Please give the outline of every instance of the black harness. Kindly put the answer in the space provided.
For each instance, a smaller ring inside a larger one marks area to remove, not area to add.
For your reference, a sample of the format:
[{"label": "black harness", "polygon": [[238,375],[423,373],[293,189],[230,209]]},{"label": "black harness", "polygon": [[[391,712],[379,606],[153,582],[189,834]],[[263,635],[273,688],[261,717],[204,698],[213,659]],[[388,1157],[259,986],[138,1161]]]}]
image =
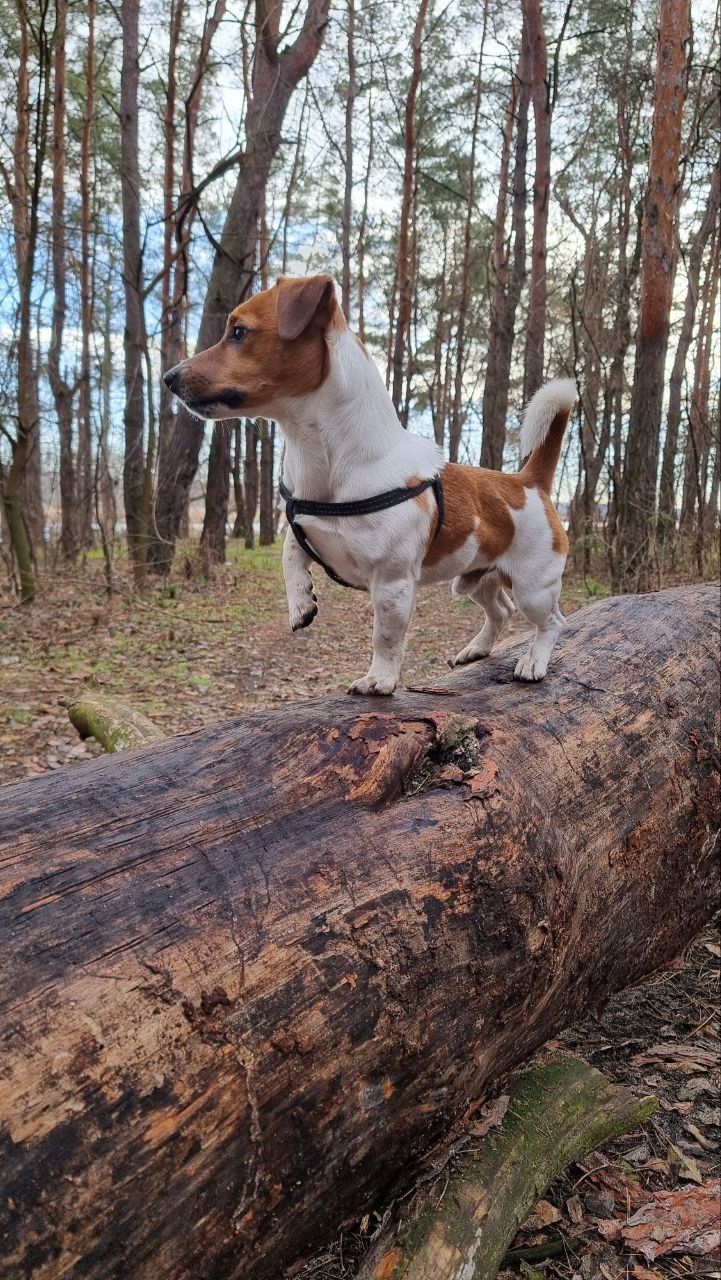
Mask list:
[{"label": "black harness", "polygon": [[440,474],[431,479],[426,479],[411,487],[400,487],[362,500],[338,503],[296,499],[281,479],[279,491],[286,505],[286,517],[297,542],[309,558],[319,565],[332,580],[344,587],[360,590],[368,588],[349,583],[343,579],[318,555],[309,542],[296,517],[305,515],[330,518],[360,516],[371,514],[393,507],[418,496],[429,488],[433,489],[437,506],[437,516],[434,540],[438,537],[443,524],[445,510],[443,490]]}]

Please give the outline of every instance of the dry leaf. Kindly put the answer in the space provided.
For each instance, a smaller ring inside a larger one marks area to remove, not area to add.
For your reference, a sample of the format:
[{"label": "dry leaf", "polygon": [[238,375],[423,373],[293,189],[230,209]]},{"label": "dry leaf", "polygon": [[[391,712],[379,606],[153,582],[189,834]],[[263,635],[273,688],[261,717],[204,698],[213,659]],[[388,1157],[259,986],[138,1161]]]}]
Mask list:
[{"label": "dry leaf", "polygon": [[703,1181],[702,1173],[697,1163],[693,1158],[682,1151],[674,1143],[668,1143],[667,1158],[670,1168],[676,1173],[679,1178],[696,1183],[700,1185]]},{"label": "dry leaf", "polygon": [[509,1106],[510,1094],[502,1094],[482,1108],[473,1126],[469,1128],[469,1133],[475,1137],[484,1137],[490,1130],[499,1126],[504,1118]]},{"label": "dry leaf", "polygon": [[566,1210],[572,1222],[577,1225],[583,1220],[583,1208],[579,1195],[572,1195],[566,1202]]},{"label": "dry leaf", "polygon": [[480,770],[466,774],[466,781],[470,788],[472,795],[477,795],[489,791],[498,773],[498,767],[493,761],[489,760],[483,766]]},{"label": "dry leaf", "polygon": [[660,1192],[625,1221],[597,1222],[597,1230],[604,1239],[621,1242],[626,1249],[639,1252],[650,1261],[669,1253],[681,1253],[699,1257],[713,1253],[721,1247],[721,1231],[719,1227],[719,1212],[721,1205],[721,1183],[717,1182],[702,1186],[687,1187],[671,1192]]},{"label": "dry leaf", "polygon": [[540,1199],[537,1203],[533,1211],[520,1228],[526,1233],[530,1232],[541,1231],[559,1221],[561,1216],[557,1208],[546,1200]]}]

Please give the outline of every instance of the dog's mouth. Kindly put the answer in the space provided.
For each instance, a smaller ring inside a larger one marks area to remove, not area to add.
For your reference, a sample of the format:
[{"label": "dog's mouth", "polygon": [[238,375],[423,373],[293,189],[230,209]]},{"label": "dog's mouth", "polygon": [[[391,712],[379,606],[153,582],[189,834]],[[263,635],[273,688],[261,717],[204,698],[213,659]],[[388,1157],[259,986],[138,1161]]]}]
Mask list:
[{"label": "dog's mouth", "polygon": [[211,396],[195,397],[181,391],[176,393],[188,409],[200,416],[222,416],[223,411],[231,411],[240,409],[246,401],[246,392],[239,389],[226,388]]}]

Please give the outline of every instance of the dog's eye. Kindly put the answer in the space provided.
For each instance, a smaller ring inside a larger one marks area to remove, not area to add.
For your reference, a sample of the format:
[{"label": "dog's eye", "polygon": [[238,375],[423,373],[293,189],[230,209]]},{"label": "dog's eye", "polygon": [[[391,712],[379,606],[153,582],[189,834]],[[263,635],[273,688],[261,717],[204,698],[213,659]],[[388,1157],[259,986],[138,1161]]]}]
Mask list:
[{"label": "dog's eye", "polygon": [[244,326],[236,325],[231,328],[230,335],[230,340],[236,342],[240,342],[246,337],[247,330]]}]

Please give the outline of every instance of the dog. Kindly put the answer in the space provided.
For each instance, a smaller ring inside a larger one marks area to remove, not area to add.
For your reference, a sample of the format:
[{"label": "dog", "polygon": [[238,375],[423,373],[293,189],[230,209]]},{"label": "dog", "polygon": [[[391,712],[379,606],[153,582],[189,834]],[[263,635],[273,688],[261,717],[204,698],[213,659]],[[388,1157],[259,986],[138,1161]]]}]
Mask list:
[{"label": "dog", "polygon": [[[346,584],[369,590],[374,612],[372,660],[368,672],[349,686],[351,694],[392,695],[399,680],[406,635],[419,586],[451,580],[453,596],[472,598],[486,613],[483,627],[450,664],[463,665],[487,656],[517,607],[536,630],[514,671],[517,680],[541,681],[565,621],[558,604],[569,541],[549,494],[577,389],[571,380],[555,380],[538,390],[527,407],[521,431],[522,471],[511,474],[445,462],[437,443],[402,428],[376,364],[345,322],[332,276],[318,275],[303,279],[281,277],[273,287],[251,297],[230,314],[222,340],[164,373],[165,384],[195,415],[208,420],[260,415],[280,423],[286,442],[282,481],[295,498],[324,503],[352,503],[402,489],[414,491],[408,500],[361,515],[303,515],[301,536],[289,525],[284,541],[283,568],[291,627],[295,631],[311,624],[318,611],[310,569],[315,558]],[[440,490],[420,487],[440,476]]]}]

